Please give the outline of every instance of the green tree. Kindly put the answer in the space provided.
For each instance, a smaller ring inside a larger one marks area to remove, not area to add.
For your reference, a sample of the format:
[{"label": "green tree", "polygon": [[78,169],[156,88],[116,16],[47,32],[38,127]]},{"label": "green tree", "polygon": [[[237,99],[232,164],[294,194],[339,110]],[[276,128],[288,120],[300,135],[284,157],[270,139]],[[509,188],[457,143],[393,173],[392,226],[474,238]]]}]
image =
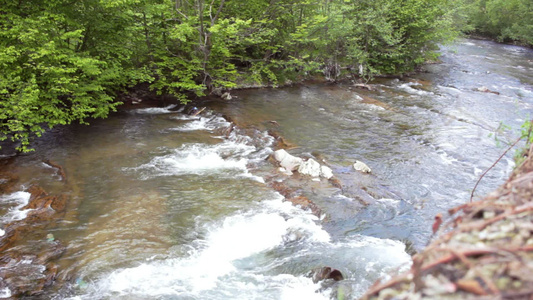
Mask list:
[{"label": "green tree", "polygon": [[501,41],[515,41],[521,44],[533,46],[533,2],[528,0],[471,0],[469,3],[469,28],[465,31],[473,32],[495,38]]},{"label": "green tree", "polygon": [[185,103],[194,95],[201,96],[212,91],[235,87],[238,81],[253,81],[275,85],[289,78],[301,78],[319,72],[333,80],[349,74],[355,77],[369,78],[378,74],[398,74],[409,71],[433,56],[437,44],[455,35],[457,27],[459,0],[331,0],[325,1],[297,0],[186,0],[88,0],[72,1],[60,0],[10,1],[2,0],[0,7],[0,140],[21,141],[20,150],[28,151],[31,138],[54,126],[76,122],[86,123],[88,119],[107,116],[119,104],[115,99],[116,92],[139,83],[147,84],[159,94],[172,94]]}]

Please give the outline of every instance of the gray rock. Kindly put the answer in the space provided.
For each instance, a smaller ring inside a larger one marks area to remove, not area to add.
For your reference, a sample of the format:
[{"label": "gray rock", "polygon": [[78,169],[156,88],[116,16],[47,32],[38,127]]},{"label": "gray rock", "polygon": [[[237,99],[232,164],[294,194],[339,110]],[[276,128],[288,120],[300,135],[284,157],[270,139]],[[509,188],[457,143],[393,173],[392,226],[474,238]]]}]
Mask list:
[{"label": "gray rock", "polygon": [[371,171],[370,167],[369,167],[364,163],[360,161],[356,160],[356,161],[353,166],[355,170],[360,171],[364,173],[370,173]]},{"label": "gray rock", "polygon": [[308,175],[312,177],[319,177],[321,173],[321,168],[320,164],[313,159],[309,159],[301,164],[298,169],[299,174]]},{"label": "gray rock", "polygon": [[222,99],[227,100],[228,100],[228,101],[232,99],[232,97],[230,93],[228,92],[226,92],[222,94],[221,97]]},{"label": "gray rock", "polygon": [[281,173],[286,175],[289,176],[293,175],[293,171],[292,173],[291,171],[284,168],[285,167],[280,167],[279,170]]},{"label": "gray rock", "polygon": [[323,178],[329,179],[333,177],[333,173],[331,169],[331,168],[328,167],[323,165],[320,169],[320,176],[325,177]]},{"label": "gray rock", "polygon": [[281,149],[274,152],[274,158],[281,164],[279,165],[289,171],[293,171],[297,170],[300,165],[302,164],[303,160],[290,154],[283,149]]}]

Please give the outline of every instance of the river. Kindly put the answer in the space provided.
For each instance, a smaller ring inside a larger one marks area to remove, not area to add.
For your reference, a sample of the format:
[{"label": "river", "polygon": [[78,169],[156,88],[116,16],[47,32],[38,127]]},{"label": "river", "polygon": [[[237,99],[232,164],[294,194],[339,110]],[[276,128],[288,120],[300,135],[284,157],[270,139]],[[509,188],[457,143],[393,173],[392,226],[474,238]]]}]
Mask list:
[{"label": "river", "polygon": [[[69,198],[66,212],[49,224],[33,228],[10,251],[26,254],[35,252],[52,243],[60,243],[67,248],[54,262],[58,270],[56,282],[37,297],[59,299],[328,299],[342,292],[349,299],[360,297],[374,281],[410,267],[410,251],[423,249],[431,237],[431,225],[436,214],[467,201],[478,178],[516,138],[521,124],[533,114],[533,51],[527,48],[466,39],[442,48],[442,63],[425,66],[426,71],[405,79],[380,79],[370,83],[374,90],[359,89],[349,84],[310,83],[283,88],[233,91],[233,100],[208,99],[199,104],[207,108],[200,116],[187,115],[179,105],[168,104],[161,107],[141,107],[117,112],[107,119],[92,121],[90,126],[74,125],[51,130],[35,142],[36,152],[11,158],[5,165],[19,177],[15,191],[0,196],[0,228],[4,231],[10,222],[25,218],[29,211],[22,210],[29,199],[28,187],[38,185],[51,194],[66,194]],[[268,158],[274,151],[275,139],[269,132],[281,136],[292,146],[286,151],[297,156],[314,159],[329,166],[343,187],[336,187],[326,180],[315,181],[305,176],[281,174]],[[46,267],[23,255],[1,265],[0,297],[8,298],[13,294],[21,267],[38,279],[43,277]],[[507,178],[515,165],[510,152],[483,179],[476,191],[475,200],[493,190]],[[293,206],[268,182],[284,182],[296,193],[312,200],[321,211],[319,215]],[[326,266],[340,270],[346,279],[332,284],[315,283],[309,276],[311,270]],[[364,161],[373,171],[370,175],[353,170],[354,160]],[[68,180],[63,182],[46,160],[62,165]]]}]

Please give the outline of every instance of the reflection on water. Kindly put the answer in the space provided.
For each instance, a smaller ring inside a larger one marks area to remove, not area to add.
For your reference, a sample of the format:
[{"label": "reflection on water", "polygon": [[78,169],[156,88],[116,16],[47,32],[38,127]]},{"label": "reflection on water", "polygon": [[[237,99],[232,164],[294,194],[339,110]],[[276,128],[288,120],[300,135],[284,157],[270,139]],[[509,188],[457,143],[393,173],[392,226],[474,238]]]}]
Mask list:
[{"label": "reflection on water", "polygon": [[[380,79],[373,83],[374,91],[361,90],[348,85],[317,84],[278,89],[235,91],[236,101],[206,101],[208,108],[202,116],[194,117],[184,114],[174,105],[161,108],[144,108],[118,113],[106,120],[97,120],[90,126],[74,126],[53,130],[37,141],[37,153],[18,157],[12,168],[20,177],[17,193],[1,196],[2,229],[14,218],[25,218],[20,209],[30,196],[25,192],[31,184],[38,184],[50,193],[69,193],[70,200],[68,213],[53,226],[36,229],[31,238],[44,239],[49,232],[68,249],[58,261],[60,285],[48,290],[46,296],[66,299],[326,299],[340,291],[350,297],[360,296],[376,280],[391,270],[409,268],[410,258],[405,249],[406,242],[419,250],[428,242],[433,215],[469,200],[471,190],[480,174],[493,163],[503,151],[489,135],[497,130],[502,122],[516,130],[533,110],[532,50],[484,42],[465,40],[443,50],[442,64],[427,66],[428,72],[406,79]],[[266,159],[272,153],[274,140],[267,131],[278,133],[295,146],[289,153],[303,157],[313,157],[330,166],[343,187],[337,188],[325,181],[315,182],[296,176],[288,181]],[[322,220],[308,212],[294,207],[266,184],[267,180],[282,180],[316,203],[328,217]],[[475,195],[483,195],[502,183],[514,165],[509,154],[482,182]],[[324,266],[336,267],[345,275],[345,281],[326,286],[314,282],[307,276],[311,270]],[[69,182],[61,183],[50,168],[41,162],[48,158],[64,167]],[[373,169],[372,174],[362,175],[350,166],[356,160],[364,161]],[[17,249],[31,252],[33,242],[29,239]],[[514,138],[510,131],[498,134],[505,142]],[[0,286],[0,296],[11,294],[9,287]],[[481,86],[500,94],[479,92]],[[236,128],[216,111],[234,121]]]}]

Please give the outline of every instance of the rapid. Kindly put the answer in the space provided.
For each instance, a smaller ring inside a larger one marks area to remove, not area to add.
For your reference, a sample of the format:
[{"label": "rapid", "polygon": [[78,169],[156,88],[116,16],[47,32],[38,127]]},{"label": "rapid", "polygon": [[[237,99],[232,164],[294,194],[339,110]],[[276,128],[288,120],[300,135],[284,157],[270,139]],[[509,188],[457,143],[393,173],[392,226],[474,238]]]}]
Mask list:
[{"label": "rapid", "polygon": [[[373,90],[360,89],[348,83],[309,83],[276,89],[259,89],[232,91],[233,100],[207,99],[197,103],[207,109],[196,117],[186,113],[188,108],[175,104],[122,110],[104,120],[93,120],[90,126],[75,125],[53,129],[35,141],[36,152],[13,157],[3,149],[2,157],[11,172],[19,177],[14,190],[0,196],[0,239],[9,224],[28,217],[29,186],[40,185],[47,193],[69,195],[66,212],[52,221],[32,229],[7,252],[18,252],[0,266],[0,298],[11,298],[22,274],[32,274],[24,282],[29,285],[43,277],[47,266],[28,255],[59,242],[66,250],[53,261],[57,268],[56,283],[37,296],[46,299],[328,299],[338,297],[354,299],[360,296],[378,279],[388,278],[390,272],[409,269],[411,252],[423,249],[432,236],[431,226],[434,216],[469,200],[472,189],[479,177],[517,137],[519,128],[533,113],[533,53],[531,49],[482,41],[464,39],[442,49],[441,63],[424,66],[425,72],[400,79],[378,79],[369,83]],[[269,157],[276,149],[276,136],[281,136],[290,146],[287,151],[296,156],[316,159],[329,166],[341,184],[340,188],[323,179],[318,181],[297,174],[289,177],[280,173]],[[494,189],[508,177],[515,164],[510,152],[484,178],[475,192],[475,200]],[[292,205],[269,182],[283,182],[321,208],[320,215]],[[345,280],[333,283],[314,282],[311,275],[314,270],[326,266],[341,270]],[[353,169],[354,160],[364,161],[372,170],[372,174],[363,174]],[[67,180],[61,180],[47,160],[53,161],[65,169]]]}]

